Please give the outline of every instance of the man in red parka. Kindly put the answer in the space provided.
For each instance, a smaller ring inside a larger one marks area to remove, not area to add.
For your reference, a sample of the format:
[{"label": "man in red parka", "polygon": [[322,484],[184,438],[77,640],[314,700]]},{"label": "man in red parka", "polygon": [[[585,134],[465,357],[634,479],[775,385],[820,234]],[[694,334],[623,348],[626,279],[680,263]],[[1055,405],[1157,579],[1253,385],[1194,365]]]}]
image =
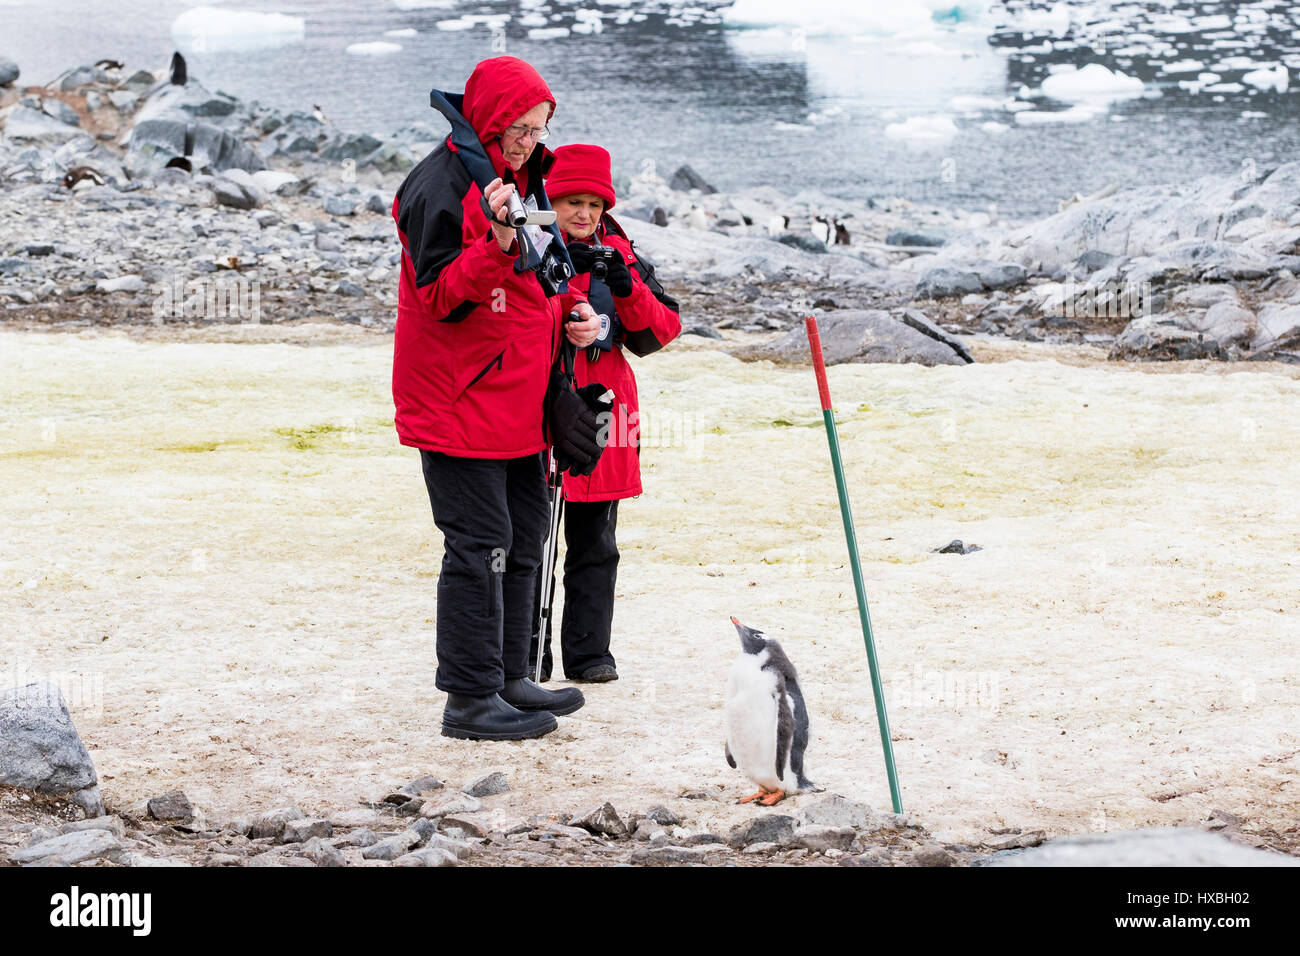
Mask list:
[{"label": "man in red parka", "polygon": [[[608,423],[608,443],[592,475],[566,477],[563,482],[566,552],[564,568],[564,604],[560,636],[564,673],[571,681],[600,682],[618,679],[610,644],[618,555],[615,534],[618,500],[641,494],[639,429],[640,415],[635,377],[625,351],[642,357],[663,347],[682,332],[677,303],[668,296],[608,211],[615,205],[610,156],[601,146],[579,144],[559,147],[546,180],[547,192],[567,239],[570,256],[578,273],[572,283],[607,320],[597,343],[578,353],[574,369],[579,388],[597,380],[614,391],[615,407]],[[549,675],[552,665],[549,646],[543,656],[542,677]]]},{"label": "man in red parka", "polygon": [[[536,271],[514,269],[520,250],[515,231],[502,221],[512,194],[536,202],[553,156],[542,145],[556,101],[540,75],[521,59],[500,56],[477,64],[462,96],[435,92],[434,99],[452,124],[453,134],[413,169],[398,191],[392,209],[403,248],[392,382],[399,441],[419,449],[435,522],[444,535],[444,554],[437,588],[437,688],[449,694],[442,721],[443,735],[473,739],[517,739],[540,736],[556,728],[555,714],[569,714],[583,705],[583,696],[575,687],[550,692],[527,678],[534,589],[549,518],[542,453],[547,447],[543,403],[561,333],[580,348],[592,343],[599,326],[594,312],[581,295],[568,291],[550,295]],[[471,159],[498,176],[483,188],[470,176]],[[581,320],[562,325],[571,309]],[[535,245],[552,236],[537,230]],[[494,218],[491,223],[482,207],[484,198]]]}]

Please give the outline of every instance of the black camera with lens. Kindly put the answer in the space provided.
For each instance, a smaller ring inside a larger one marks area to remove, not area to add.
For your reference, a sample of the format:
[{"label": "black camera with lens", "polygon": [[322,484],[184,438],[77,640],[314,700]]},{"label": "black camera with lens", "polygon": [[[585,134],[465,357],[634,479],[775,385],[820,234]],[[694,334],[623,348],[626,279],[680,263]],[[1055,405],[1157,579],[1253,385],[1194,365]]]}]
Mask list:
[{"label": "black camera with lens", "polygon": [[539,281],[545,293],[549,297],[554,296],[560,292],[564,283],[574,275],[572,268],[565,260],[553,253],[552,249],[548,248],[542,256],[540,263],[534,268]]}]

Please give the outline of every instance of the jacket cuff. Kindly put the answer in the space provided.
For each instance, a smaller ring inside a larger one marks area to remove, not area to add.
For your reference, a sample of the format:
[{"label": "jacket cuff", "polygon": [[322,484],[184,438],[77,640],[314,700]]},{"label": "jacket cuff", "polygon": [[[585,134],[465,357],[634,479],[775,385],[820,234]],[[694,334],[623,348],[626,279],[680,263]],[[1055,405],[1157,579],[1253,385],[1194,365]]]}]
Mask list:
[{"label": "jacket cuff", "polygon": [[502,251],[491,226],[489,226],[485,239],[491,259],[499,265],[512,265],[519,253],[517,239],[512,238],[511,245],[507,251]]}]

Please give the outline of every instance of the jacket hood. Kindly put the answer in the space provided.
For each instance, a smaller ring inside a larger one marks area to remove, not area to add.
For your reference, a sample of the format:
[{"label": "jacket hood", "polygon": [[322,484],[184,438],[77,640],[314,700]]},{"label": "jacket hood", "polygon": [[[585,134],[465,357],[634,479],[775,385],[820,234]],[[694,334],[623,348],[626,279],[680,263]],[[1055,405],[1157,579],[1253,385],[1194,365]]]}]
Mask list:
[{"label": "jacket hood", "polygon": [[484,144],[493,141],[521,117],[542,102],[549,103],[548,122],[555,109],[555,98],[540,75],[530,64],[516,57],[502,56],[479,62],[466,83],[464,98],[464,114]]}]

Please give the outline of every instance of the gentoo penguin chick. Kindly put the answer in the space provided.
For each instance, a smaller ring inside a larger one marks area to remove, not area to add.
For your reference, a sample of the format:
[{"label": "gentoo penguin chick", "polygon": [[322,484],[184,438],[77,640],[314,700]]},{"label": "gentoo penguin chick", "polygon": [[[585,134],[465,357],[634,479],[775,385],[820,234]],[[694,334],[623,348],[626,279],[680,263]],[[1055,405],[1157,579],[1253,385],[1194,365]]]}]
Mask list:
[{"label": "gentoo penguin chick", "polygon": [[694,203],[686,215],[686,222],[690,227],[701,230],[708,230],[708,222],[706,212],[700,207]]},{"label": "gentoo penguin chick", "polygon": [[739,634],[743,651],[731,667],[725,702],[726,740],[725,754],[729,765],[745,774],[759,787],[758,792],[742,799],[741,803],[756,801],[768,807],[776,803],[790,793],[815,787],[803,774],[804,755],[809,739],[809,718],[794,667],[778,642],[742,624],[733,616],[731,621]]},{"label": "gentoo penguin chick", "polygon": [[96,170],[88,166],[78,166],[69,170],[61,182],[62,187],[74,191],[87,189],[106,184],[106,178]]},{"label": "gentoo penguin chick", "polygon": [[652,221],[656,226],[665,227],[668,225],[668,217],[666,211],[661,207],[655,207],[652,216]]},{"label": "gentoo penguin chick", "polygon": [[838,220],[834,220],[835,236],[835,245],[851,245],[851,239],[849,231],[845,225]]}]

